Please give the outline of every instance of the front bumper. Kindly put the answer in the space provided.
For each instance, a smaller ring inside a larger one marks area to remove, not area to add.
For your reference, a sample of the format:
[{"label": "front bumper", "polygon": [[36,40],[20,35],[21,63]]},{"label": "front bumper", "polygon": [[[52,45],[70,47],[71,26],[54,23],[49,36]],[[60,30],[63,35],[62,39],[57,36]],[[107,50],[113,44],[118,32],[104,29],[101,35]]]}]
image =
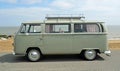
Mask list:
[{"label": "front bumper", "polygon": [[112,51],[108,50],[104,52],[107,56],[111,56],[111,52]]},{"label": "front bumper", "polygon": [[14,51],[11,52],[13,53],[11,54],[16,55]]},{"label": "front bumper", "polygon": [[[15,54],[14,47],[12,53],[14,56]],[[15,45],[16,44],[12,43],[12,46],[15,47]]]}]

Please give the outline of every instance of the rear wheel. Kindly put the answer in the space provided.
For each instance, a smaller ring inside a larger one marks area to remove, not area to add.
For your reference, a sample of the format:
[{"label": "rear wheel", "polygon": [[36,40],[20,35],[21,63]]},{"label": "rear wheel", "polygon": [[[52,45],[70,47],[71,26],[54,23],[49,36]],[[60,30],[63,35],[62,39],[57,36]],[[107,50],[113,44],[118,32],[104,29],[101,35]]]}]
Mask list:
[{"label": "rear wheel", "polygon": [[84,53],[85,60],[86,59],[90,61],[95,59],[97,54],[98,53],[94,50],[85,50]]},{"label": "rear wheel", "polygon": [[34,62],[38,61],[41,57],[41,55],[39,51],[40,50],[34,49],[30,49],[32,50],[29,50],[27,54],[27,57],[30,61]]}]

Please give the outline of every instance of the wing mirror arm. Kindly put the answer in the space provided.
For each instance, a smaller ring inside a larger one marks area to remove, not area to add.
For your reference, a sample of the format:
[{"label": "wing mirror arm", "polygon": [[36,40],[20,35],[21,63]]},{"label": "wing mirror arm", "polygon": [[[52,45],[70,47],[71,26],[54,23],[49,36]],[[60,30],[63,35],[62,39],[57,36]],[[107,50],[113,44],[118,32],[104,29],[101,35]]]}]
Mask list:
[{"label": "wing mirror arm", "polygon": [[27,33],[23,31],[22,31],[21,33]]}]

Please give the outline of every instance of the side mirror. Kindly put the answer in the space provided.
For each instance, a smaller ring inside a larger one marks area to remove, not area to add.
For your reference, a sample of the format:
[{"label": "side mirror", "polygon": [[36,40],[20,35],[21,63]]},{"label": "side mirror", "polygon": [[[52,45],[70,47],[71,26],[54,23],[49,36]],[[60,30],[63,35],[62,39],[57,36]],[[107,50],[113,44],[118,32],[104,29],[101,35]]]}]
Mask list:
[{"label": "side mirror", "polygon": [[21,31],[20,33],[27,33],[25,31]]},{"label": "side mirror", "polygon": [[27,31],[23,30],[21,31],[19,32],[21,33],[27,33]]}]

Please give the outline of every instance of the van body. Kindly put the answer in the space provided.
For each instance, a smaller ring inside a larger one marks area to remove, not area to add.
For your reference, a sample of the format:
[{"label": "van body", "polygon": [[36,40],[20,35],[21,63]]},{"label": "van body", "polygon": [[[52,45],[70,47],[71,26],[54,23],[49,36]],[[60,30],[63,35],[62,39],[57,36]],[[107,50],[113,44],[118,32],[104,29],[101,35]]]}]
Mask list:
[{"label": "van body", "polygon": [[[23,22],[19,30],[16,34],[14,38],[14,54],[17,55],[27,55],[29,60],[32,61],[37,61],[40,59],[41,55],[45,55],[68,54],[82,54],[84,55],[86,59],[91,60],[95,59],[97,53],[103,53],[108,54],[111,52],[108,50],[107,33],[106,28],[104,24],[104,22],[92,21],[82,20],[81,17],[47,17],[47,19],[42,21],[35,21]],[[93,55],[93,58],[89,58],[89,57]]]}]

